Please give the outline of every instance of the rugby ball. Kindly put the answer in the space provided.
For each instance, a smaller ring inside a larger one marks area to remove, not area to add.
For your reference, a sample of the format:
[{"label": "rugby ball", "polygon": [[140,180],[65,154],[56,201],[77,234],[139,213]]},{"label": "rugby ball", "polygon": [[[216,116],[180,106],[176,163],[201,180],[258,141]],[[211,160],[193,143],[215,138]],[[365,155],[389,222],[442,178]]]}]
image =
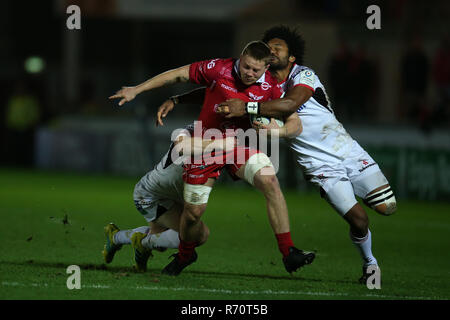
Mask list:
[{"label": "rugby ball", "polygon": [[[251,125],[255,121],[261,122],[262,124],[266,125],[270,123],[270,118],[269,118],[262,116],[255,115],[251,115],[250,117]],[[283,127],[284,126],[284,122],[282,120],[276,119],[275,120],[276,122],[279,127]]]}]

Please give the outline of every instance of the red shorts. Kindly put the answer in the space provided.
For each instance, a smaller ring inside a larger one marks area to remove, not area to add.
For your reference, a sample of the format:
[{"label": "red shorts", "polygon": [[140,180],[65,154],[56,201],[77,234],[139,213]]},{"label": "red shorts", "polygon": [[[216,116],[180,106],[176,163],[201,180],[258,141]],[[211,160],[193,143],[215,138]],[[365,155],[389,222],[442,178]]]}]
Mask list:
[{"label": "red shorts", "polygon": [[218,178],[222,169],[226,167],[234,181],[239,179],[235,174],[241,166],[245,164],[249,158],[255,154],[260,152],[259,150],[242,146],[237,146],[236,148],[229,152],[217,154],[212,157],[205,158],[195,162],[193,158],[191,158],[191,164],[184,164],[183,179],[186,183],[196,185],[205,184],[209,178]]}]

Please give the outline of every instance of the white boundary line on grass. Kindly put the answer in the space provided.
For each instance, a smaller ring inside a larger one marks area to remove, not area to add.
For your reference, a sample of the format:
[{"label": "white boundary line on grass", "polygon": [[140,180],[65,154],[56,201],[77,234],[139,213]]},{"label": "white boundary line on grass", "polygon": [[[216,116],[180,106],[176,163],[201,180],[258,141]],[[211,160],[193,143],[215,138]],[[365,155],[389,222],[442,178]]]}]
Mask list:
[{"label": "white boundary line on grass", "polygon": [[[345,297],[352,295],[348,293],[332,293],[324,292],[302,291],[274,291],[270,290],[254,291],[253,290],[247,291],[240,291],[224,289],[189,288],[183,287],[170,287],[148,286],[138,286],[128,289],[142,290],[165,291],[186,291],[191,292],[193,291],[209,293],[217,293],[234,295],[238,294],[243,295],[301,295],[315,296],[338,297]],[[425,297],[385,295],[381,294],[361,294],[355,293],[354,296],[358,296],[364,298],[374,298],[397,299],[428,300],[444,299],[439,297]],[[3,281],[0,285],[5,286],[28,287],[51,287],[46,283],[31,283],[27,284],[16,282]],[[82,285],[81,289],[85,288],[88,289],[114,289],[113,286],[97,284],[93,284],[89,285]]]}]

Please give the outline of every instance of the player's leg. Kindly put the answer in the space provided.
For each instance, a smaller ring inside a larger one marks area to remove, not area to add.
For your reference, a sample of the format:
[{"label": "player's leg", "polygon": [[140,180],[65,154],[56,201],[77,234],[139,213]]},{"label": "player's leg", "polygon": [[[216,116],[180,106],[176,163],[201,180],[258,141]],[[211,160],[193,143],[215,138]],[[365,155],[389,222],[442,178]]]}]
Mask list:
[{"label": "player's leg", "polygon": [[[386,178],[373,158],[360,146],[356,143],[352,151],[352,155],[345,161],[345,166],[355,194],[363,199],[364,203],[382,215],[392,215],[396,210],[396,200],[393,192]],[[365,284],[370,274],[367,273],[367,266],[371,264],[370,262],[363,265],[363,275],[359,281]],[[371,240],[372,236],[369,229],[367,237],[367,246],[371,245]],[[355,239],[360,241],[364,244],[364,239]],[[378,263],[371,263],[378,268]]]},{"label": "player's leg", "polygon": [[[161,215],[153,221],[149,222],[150,227],[145,238],[142,239],[142,245],[149,249],[163,250],[167,248],[173,248],[175,249],[179,247],[179,234],[180,222],[183,209],[183,206],[179,204],[175,204],[171,209]],[[209,235],[209,230],[204,222],[200,221],[201,227],[200,235],[198,242],[198,246],[199,246],[206,242]]]},{"label": "player's leg", "polygon": [[388,216],[394,214],[397,209],[397,205],[395,196],[389,184],[384,184],[383,186],[377,187],[373,189],[368,187],[373,190],[369,192],[364,198],[364,203],[378,213],[382,215]]},{"label": "player's leg", "polygon": [[269,222],[276,237],[279,249],[283,256],[283,260],[286,270],[290,273],[304,265],[309,264],[314,260],[316,254],[309,252],[304,252],[296,248],[291,238],[288,210],[284,196],[282,192],[272,164],[269,158],[263,153],[256,153],[249,156],[245,164],[241,166],[233,173],[238,177],[246,181],[262,192],[266,200],[266,205]]},{"label": "player's leg", "polygon": [[115,255],[122,247],[122,243],[116,242],[115,237],[120,230],[114,223],[110,223],[104,227],[105,241],[104,247],[102,251],[103,258],[106,263],[111,263]]},{"label": "player's leg", "polygon": [[161,200],[153,198],[150,194],[146,194],[134,199],[136,208],[142,215],[147,222],[149,226],[143,226],[133,229],[119,230],[118,227],[114,225],[112,241],[117,245],[121,245],[132,244],[132,236],[137,233],[146,234],[150,233],[154,234],[163,232],[176,225],[177,231],[179,226],[174,223],[167,226],[158,222],[159,221],[165,221],[176,220],[176,214],[181,215],[181,206],[171,200]]},{"label": "player's leg", "polygon": [[185,201],[180,220],[179,234],[180,242],[178,248],[178,253],[174,254],[174,259],[162,271],[163,274],[176,276],[185,268],[197,260],[197,254],[195,250],[196,247],[205,242],[209,234],[209,230],[203,222],[201,218],[206,209],[209,196],[213,186],[215,179],[210,178],[203,184],[195,184],[185,183],[184,188],[184,199]]},{"label": "player's leg", "polygon": [[356,195],[363,199],[364,203],[378,213],[387,216],[395,213],[397,207],[396,204],[396,200],[392,189],[390,186],[388,181],[380,169],[378,165],[372,158],[363,148],[356,144],[354,148],[352,157],[345,161],[345,165],[347,169],[348,175],[353,186]]},{"label": "player's leg", "polygon": [[353,187],[349,180],[342,179],[338,181],[326,191],[321,188],[321,194],[330,204],[344,219],[349,224],[350,230],[349,234],[352,242],[357,249],[363,261],[363,277],[366,273],[365,271],[369,265],[378,265],[378,263],[372,252],[372,237],[369,228],[369,221],[368,216],[363,207],[358,202],[355,197]]},{"label": "player's leg", "polygon": [[127,245],[131,244],[131,239],[133,234],[138,232],[141,233],[146,234],[150,231],[150,227],[148,226],[143,226],[132,229],[128,229],[120,230],[116,225],[116,229],[113,236],[113,240],[115,244],[120,245]]},{"label": "player's leg", "polygon": [[[171,201],[157,201],[156,205],[145,209],[141,208],[140,209],[145,212],[144,216],[149,223],[149,227],[148,232],[144,233],[140,232],[135,232],[131,237],[132,246],[134,251],[135,269],[140,272],[145,272],[147,269],[147,263],[149,258],[153,257],[152,250],[164,251],[168,248],[177,248],[179,244],[178,232],[168,228],[169,226],[174,227],[179,219],[181,209],[180,205],[176,204]],[[161,224],[161,221],[165,221],[168,225]]]}]

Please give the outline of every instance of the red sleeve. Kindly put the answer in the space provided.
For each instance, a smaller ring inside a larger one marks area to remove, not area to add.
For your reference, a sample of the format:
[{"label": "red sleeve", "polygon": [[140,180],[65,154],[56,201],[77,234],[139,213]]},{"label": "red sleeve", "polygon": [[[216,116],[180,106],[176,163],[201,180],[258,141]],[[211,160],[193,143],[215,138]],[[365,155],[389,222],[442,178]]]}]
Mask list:
[{"label": "red sleeve", "polygon": [[205,85],[209,85],[218,78],[219,71],[220,69],[219,65],[222,59],[211,59],[193,63],[190,66],[189,71],[189,75],[190,81],[199,84]]}]

